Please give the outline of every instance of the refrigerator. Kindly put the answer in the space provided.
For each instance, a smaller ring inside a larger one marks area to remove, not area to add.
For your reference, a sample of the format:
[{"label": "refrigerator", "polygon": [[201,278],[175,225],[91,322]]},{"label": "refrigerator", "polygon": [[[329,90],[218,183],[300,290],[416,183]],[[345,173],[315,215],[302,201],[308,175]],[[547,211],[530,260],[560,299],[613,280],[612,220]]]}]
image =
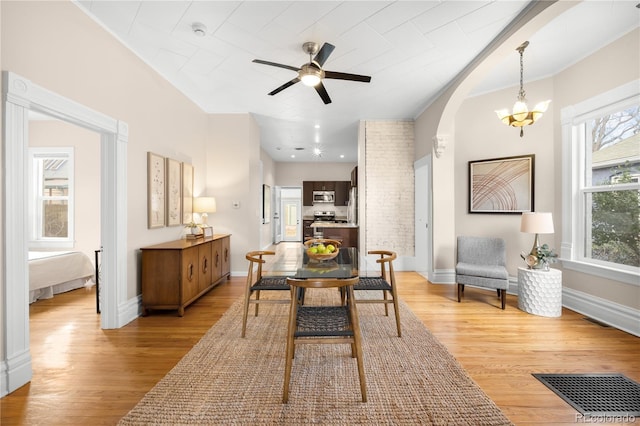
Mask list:
[{"label": "refrigerator", "polygon": [[347,211],[347,221],[350,223],[358,224],[358,194],[357,187],[351,187],[349,194],[349,199]]}]

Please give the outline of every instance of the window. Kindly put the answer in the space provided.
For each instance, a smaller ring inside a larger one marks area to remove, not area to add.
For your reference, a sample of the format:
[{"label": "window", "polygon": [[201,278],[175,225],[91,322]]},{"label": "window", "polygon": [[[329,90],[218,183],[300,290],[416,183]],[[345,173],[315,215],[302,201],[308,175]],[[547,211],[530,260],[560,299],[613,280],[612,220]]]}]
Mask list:
[{"label": "window", "polygon": [[[563,163],[565,168],[563,190],[564,206],[562,259],[573,269],[591,272],[599,268],[610,278],[636,282],[640,269],[640,184],[638,180],[640,173],[640,105],[637,82],[633,82],[577,105],[563,109]],[[612,270],[620,274],[616,277],[611,276]]]},{"label": "window", "polygon": [[73,148],[29,148],[30,164],[30,192],[29,196],[30,228],[30,247],[56,247],[60,248],[73,246],[73,213],[74,209],[73,198]]}]

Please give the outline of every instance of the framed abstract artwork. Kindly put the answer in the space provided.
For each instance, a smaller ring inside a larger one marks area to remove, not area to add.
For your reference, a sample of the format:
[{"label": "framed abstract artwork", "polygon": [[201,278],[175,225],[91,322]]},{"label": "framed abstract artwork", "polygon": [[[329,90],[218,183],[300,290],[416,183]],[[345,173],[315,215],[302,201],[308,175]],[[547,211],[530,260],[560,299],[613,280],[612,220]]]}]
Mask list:
[{"label": "framed abstract artwork", "polygon": [[182,163],[182,223],[186,225],[193,221],[193,192],[194,170],[192,165],[187,163]]},{"label": "framed abstract artwork", "polygon": [[161,156],[148,151],[147,160],[147,192],[148,198],[147,202],[148,214],[148,228],[157,228],[165,226],[165,221],[166,201],[165,192],[166,188],[165,183],[165,159]]},{"label": "framed abstract artwork", "polygon": [[469,162],[469,200],[468,209],[469,213],[490,213],[519,214],[526,212],[534,211],[534,165],[535,155],[526,155],[482,160]]},{"label": "framed abstract artwork", "polygon": [[166,158],[166,203],[166,226],[176,226],[182,224],[182,175],[181,164],[179,161],[168,158]]}]

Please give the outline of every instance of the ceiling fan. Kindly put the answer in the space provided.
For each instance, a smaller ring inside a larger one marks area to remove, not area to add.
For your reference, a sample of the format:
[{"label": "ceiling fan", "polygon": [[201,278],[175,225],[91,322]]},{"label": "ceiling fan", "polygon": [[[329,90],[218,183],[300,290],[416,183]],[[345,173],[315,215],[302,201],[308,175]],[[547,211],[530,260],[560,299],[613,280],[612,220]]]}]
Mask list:
[{"label": "ceiling fan", "polygon": [[[369,83],[372,77],[368,76],[323,70],[322,67],[335,48],[331,43],[324,43],[322,48],[318,49],[319,45],[314,42],[305,42],[302,46],[304,52],[309,54],[309,62],[304,64],[299,68],[287,65],[256,59],[253,62],[287,69],[298,72],[298,76],[267,94],[272,96],[293,85],[301,81],[304,85],[313,86],[325,104],[331,103],[331,99],[328,94],[322,82],[323,78],[346,80],[364,82]],[[312,57],[315,53],[315,57]]]}]

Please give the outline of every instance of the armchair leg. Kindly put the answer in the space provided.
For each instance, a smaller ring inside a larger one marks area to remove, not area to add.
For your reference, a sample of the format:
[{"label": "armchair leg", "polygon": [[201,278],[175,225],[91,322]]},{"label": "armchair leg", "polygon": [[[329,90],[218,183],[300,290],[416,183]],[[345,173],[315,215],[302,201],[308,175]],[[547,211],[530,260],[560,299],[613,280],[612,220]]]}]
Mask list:
[{"label": "armchair leg", "polygon": [[506,299],[506,289],[502,289],[500,290],[499,290],[501,302],[502,311],[503,310],[505,309]]},{"label": "armchair leg", "polygon": [[461,302],[461,298],[464,291],[464,284],[457,284],[458,301],[459,303]]}]

